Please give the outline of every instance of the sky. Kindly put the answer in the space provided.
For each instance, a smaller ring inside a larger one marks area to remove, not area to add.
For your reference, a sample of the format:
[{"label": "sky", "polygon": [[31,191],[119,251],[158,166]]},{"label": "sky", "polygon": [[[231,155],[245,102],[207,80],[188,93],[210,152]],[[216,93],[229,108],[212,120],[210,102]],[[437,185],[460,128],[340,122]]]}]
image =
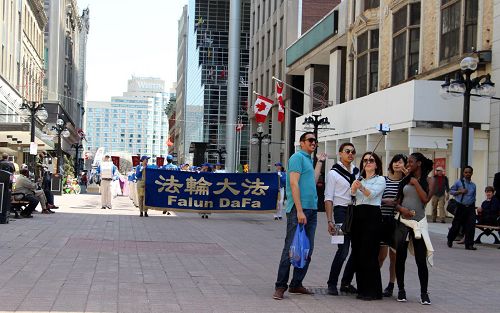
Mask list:
[{"label": "sky", "polygon": [[182,13],[183,6],[187,4],[187,0],[78,0],[78,5],[80,12],[88,6],[90,18],[90,28],[88,36],[87,59],[87,101],[109,101],[112,96],[121,96],[126,90],[128,80],[133,76],[159,77],[165,81],[166,87],[170,87],[176,80],[177,46],[177,37],[178,21]]}]

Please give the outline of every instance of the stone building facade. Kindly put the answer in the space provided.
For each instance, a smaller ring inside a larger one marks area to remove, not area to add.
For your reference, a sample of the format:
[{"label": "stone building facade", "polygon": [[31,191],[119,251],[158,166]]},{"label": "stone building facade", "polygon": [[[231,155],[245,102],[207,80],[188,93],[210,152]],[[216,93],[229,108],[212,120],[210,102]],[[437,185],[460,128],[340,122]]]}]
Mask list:
[{"label": "stone building facade", "polygon": [[[319,150],[329,153],[328,168],[335,162],[337,150],[341,143],[348,141],[355,143],[359,152],[373,149],[380,137],[374,126],[383,121],[391,124],[392,132],[384,138],[377,150],[386,165],[394,154],[420,152],[439,163],[445,165],[447,175],[453,180],[460,175],[455,156],[462,143],[453,135],[453,127],[461,127],[464,98],[460,96],[445,100],[439,96],[440,87],[446,76],[454,78],[460,69],[460,61],[466,57],[471,56],[479,60],[478,67],[472,77],[492,73],[494,82],[498,80],[498,36],[495,32],[498,24],[498,1],[488,0],[442,0],[438,1],[422,0],[372,0],[342,2],[286,50],[287,82],[294,87],[308,91],[314,83],[321,83],[327,86],[327,105],[319,108],[315,102],[303,96],[292,97],[286,104],[307,115],[312,113],[330,119],[330,127],[319,131]],[[480,191],[489,183],[493,174],[498,171],[498,105],[489,98],[476,98],[471,103],[470,126],[473,130],[472,157],[469,163],[475,168],[475,180]],[[297,127],[286,130],[292,134],[288,155],[293,152],[298,144],[298,137],[305,129],[302,123],[305,117],[300,117],[290,124]],[[331,22],[334,28],[324,27]]]}]

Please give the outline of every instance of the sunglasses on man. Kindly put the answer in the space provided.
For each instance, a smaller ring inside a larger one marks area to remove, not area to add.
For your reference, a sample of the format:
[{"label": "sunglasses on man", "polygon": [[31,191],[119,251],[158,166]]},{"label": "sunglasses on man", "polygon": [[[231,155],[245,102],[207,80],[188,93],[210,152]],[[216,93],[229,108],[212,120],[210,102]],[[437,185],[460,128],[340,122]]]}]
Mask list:
[{"label": "sunglasses on man", "polygon": [[308,138],[303,141],[307,141],[312,144],[315,143],[313,144],[317,144],[317,139],[315,138]]},{"label": "sunglasses on man", "polygon": [[343,152],[347,154],[350,154],[354,155],[356,154],[356,150],[354,149],[344,149]]}]

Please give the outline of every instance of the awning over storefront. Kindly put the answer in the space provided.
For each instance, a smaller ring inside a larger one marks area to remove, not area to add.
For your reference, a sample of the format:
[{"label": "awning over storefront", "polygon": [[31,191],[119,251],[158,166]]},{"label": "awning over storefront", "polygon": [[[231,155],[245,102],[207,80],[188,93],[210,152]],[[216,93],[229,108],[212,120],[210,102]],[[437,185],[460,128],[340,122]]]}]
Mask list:
[{"label": "awning over storefront", "polygon": [[[25,148],[29,148],[31,136],[30,131],[30,123],[6,123],[0,125],[0,148],[9,148],[13,150],[17,150],[17,147]],[[52,136],[44,134],[37,128],[35,131],[35,142],[38,146],[38,150],[42,151],[45,150],[50,150],[54,149],[55,144]]]}]

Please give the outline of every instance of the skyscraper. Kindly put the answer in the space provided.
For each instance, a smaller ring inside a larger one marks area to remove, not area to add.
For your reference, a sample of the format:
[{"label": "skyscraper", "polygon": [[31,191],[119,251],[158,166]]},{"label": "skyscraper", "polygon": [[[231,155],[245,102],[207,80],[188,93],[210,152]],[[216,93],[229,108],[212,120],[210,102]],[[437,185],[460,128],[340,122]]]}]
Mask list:
[{"label": "skyscraper", "polygon": [[[179,129],[178,138],[182,138],[178,152],[180,161],[192,162],[192,156],[188,153],[192,142],[204,142],[207,146],[206,160],[213,163],[219,161],[216,150],[225,150],[225,142],[226,127],[232,127],[236,130],[236,125],[230,125],[226,123],[227,102],[227,79],[229,20],[230,0],[209,1],[205,0],[189,0],[188,9],[184,11],[179,24],[179,33],[183,40],[179,39],[179,52],[182,56],[178,62],[178,69],[183,75],[178,74],[178,78],[185,75],[183,82],[179,84],[178,94],[182,94],[176,116]],[[243,0],[241,7],[241,32],[239,92],[238,116],[243,124],[247,124],[248,73],[249,55],[250,21],[250,0]],[[239,145],[240,158],[237,162],[248,163],[248,127],[243,127],[242,141]]]}]

